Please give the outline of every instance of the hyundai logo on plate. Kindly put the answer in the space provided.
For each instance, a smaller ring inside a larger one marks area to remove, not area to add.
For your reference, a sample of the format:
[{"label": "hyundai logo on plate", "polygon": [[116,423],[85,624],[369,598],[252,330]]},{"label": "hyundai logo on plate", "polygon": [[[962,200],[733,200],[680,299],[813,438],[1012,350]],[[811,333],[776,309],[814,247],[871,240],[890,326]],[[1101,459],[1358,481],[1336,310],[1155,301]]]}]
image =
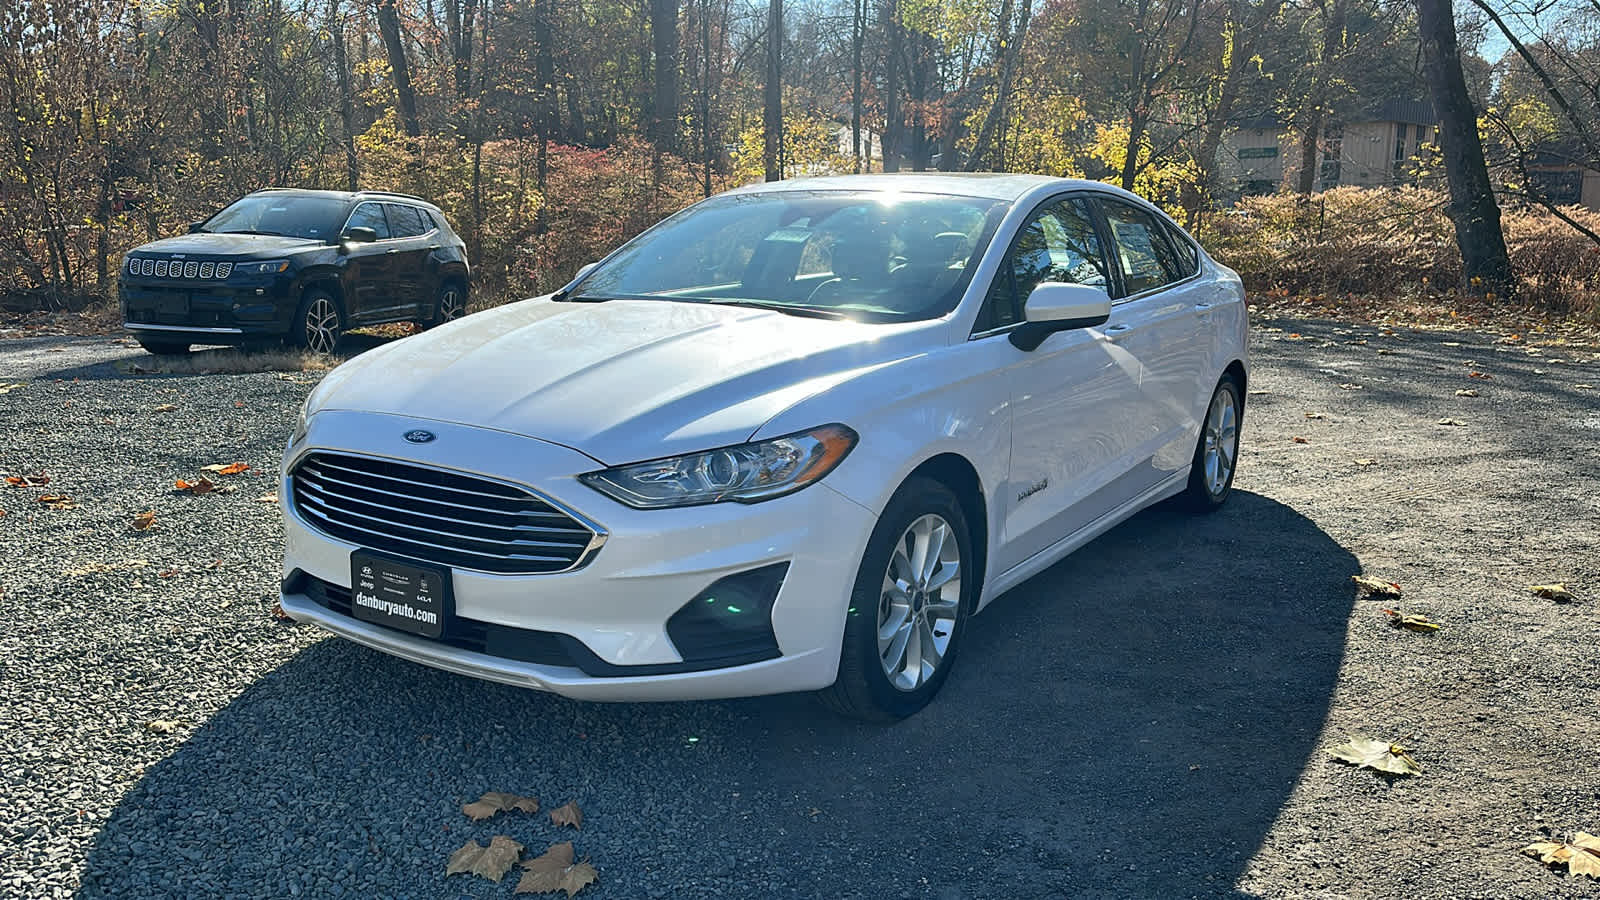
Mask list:
[{"label": "hyundai logo on plate", "polygon": [[436,436],[431,432],[419,429],[406,432],[404,435],[404,439],[409,442],[417,444],[424,444],[434,441]]}]

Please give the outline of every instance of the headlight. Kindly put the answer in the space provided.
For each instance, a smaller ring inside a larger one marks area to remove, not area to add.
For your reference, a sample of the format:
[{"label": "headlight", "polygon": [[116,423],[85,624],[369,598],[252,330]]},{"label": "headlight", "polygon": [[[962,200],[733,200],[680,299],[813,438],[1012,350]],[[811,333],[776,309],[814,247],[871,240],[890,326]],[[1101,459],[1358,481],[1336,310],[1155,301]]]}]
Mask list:
[{"label": "headlight", "polygon": [[248,277],[277,274],[286,271],[291,263],[285,259],[280,260],[254,261],[233,264],[232,275]]},{"label": "headlight", "polygon": [[754,443],[618,467],[580,476],[584,483],[631,507],[645,509],[688,506],[727,501],[754,503],[792,493],[820,479],[837,466],[856,444],[859,436],[845,425],[830,424],[805,432]]},{"label": "headlight", "polygon": [[307,400],[302,404],[289,444],[292,447],[300,443],[306,436],[308,429],[310,398],[308,395]]}]

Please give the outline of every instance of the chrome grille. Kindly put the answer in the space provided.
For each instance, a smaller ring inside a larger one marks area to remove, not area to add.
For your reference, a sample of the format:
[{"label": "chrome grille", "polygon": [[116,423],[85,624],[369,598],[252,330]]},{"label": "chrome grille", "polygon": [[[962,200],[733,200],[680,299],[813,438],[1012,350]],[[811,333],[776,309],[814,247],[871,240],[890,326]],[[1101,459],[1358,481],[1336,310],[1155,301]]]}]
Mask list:
[{"label": "chrome grille", "polygon": [[234,266],[231,262],[188,261],[177,259],[169,260],[146,257],[129,259],[128,272],[133,275],[148,277],[165,278],[199,279],[203,280],[228,278]]},{"label": "chrome grille", "polygon": [[213,277],[215,272],[215,264],[211,262],[205,262],[200,264],[198,273],[200,278],[205,279]]},{"label": "chrome grille", "polygon": [[184,264],[183,269],[183,278],[195,278],[198,273],[199,263],[194,261],[189,261]]},{"label": "chrome grille", "polygon": [[155,264],[155,271],[154,273],[156,277],[167,277],[168,273],[168,261],[164,260],[157,260]]},{"label": "chrome grille", "polygon": [[580,567],[603,541],[605,533],[527,490],[514,485],[455,472],[347,454],[312,453],[296,466],[291,477],[293,509],[311,526],[331,537],[367,548],[449,566],[505,574],[545,574]]},{"label": "chrome grille", "polygon": [[149,276],[153,275],[154,269],[154,260],[147,258],[140,261],[140,274],[144,276]]}]

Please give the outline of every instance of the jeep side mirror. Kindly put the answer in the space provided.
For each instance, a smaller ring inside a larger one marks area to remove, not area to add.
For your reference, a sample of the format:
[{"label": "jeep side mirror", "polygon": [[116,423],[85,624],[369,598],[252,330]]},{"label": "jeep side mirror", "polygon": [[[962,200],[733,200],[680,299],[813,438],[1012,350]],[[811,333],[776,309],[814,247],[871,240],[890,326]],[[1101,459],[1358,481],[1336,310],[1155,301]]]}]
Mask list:
[{"label": "jeep side mirror", "polygon": [[1042,282],[1035,287],[1024,302],[1024,322],[1010,333],[1010,339],[1012,344],[1025,352],[1036,349],[1045,338],[1055,332],[1096,326],[1108,321],[1111,311],[1111,300],[1104,290],[1089,285],[1052,282]]},{"label": "jeep side mirror", "polygon": [[357,226],[346,229],[341,237],[344,242],[355,243],[366,243],[375,242],[378,238],[376,231],[372,228],[368,227]]}]

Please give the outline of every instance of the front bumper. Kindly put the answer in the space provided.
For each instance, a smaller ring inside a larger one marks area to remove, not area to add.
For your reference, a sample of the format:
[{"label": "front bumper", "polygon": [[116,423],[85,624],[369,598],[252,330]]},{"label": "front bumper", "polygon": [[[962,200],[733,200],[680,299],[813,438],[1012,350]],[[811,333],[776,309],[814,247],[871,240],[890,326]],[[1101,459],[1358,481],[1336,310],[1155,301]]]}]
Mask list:
[{"label": "front bumper", "polygon": [[[577,643],[607,674],[592,674],[593,666],[514,659],[473,651],[361,621],[332,609],[305,587],[309,578],[347,589],[350,583],[350,553],[359,547],[318,532],[296,512],[292,484],[286,476],[280,490],[286,521],[283,609],[291,617],[393,655],[456,673],[593,700],[709,699],[814,689],[828,686],[836,675],[845,614],[862,552],[876,519],[870,512],[822,484],[779,499],[755,505],[725,504],[670,510],[632,510],[582,485],[575,476],[601,466],[571,448],[499,432],[411,418],[332,410],[313,416],[307,437],[288,453],[287,472],[310,449],[378,456],[519,483],[595,521],[610,533],[603,548],[583,567],[557,574],[503,575],[457,569],[452,572],[456,616],[473,623],[538,632]],[[772,606],[771,625],[780,655],[760,662],[694,671],[672,671],[685,661],[668,634],[667,621],[699,593],[721,578],[780,563],[789,566]],[[420,426],[438,435],[431,444],[407,445],[400,436]]]},{"label": "front bumper", "polygon": [[287,333],[294,312],[290,279],[282,277],[256,283],[234,284],[219,282],[144,280],[123,275],[119,282],[119,300],[125,328],[137,335],[169,339],[186,336],[196,343],[225,343],[254,337],[275,337]]}]

